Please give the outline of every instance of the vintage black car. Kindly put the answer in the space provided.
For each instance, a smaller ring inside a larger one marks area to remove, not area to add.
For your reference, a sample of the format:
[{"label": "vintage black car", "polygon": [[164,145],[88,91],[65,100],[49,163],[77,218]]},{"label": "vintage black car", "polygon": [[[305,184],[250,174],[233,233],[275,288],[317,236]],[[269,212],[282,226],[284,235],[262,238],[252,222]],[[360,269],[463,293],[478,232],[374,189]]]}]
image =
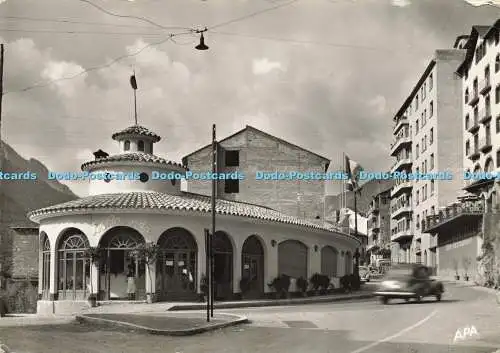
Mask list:
[{"label": "vintage black car", "polygon": [[434,296],[438,302],[440,301],[444,292],[444,287],[441,282],[431,277],[431,270],[425,266],[417,264],[398,264],[392,266],[384,277],[379,289],[374,294],[381,299],[382,304],[387,304],[390,299],[403,299],[407,301],[414,299],[419,302],[425,297]]}]

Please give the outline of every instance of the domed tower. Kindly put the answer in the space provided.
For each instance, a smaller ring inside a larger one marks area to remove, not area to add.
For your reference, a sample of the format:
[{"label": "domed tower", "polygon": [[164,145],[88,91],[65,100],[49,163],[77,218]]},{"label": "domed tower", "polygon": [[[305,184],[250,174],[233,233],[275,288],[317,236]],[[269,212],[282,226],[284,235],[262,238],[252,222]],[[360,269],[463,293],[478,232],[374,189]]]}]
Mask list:
[{"label": "domed tower", "polygon": [[90,173],[89,190],[89,195],[112,193],[141,192],[159,192],[177,195],[181,194],[180,185],[180,178],[186,172],[186,168],[181,164],[153,155],[153,145],[162,139],[159,135],[142,126],[134,125],[112,135],[113,139],[119,143],[119,154],[109,155],[101,150],[94,153],[95,160],[84,163],[81,167],[82,171]]}]

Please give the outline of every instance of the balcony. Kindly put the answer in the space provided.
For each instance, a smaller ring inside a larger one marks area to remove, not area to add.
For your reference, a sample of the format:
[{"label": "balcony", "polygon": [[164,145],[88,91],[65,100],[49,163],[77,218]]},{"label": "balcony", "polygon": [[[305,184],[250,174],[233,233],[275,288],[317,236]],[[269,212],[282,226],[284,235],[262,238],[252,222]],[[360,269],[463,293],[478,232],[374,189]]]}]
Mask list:
[{"label": "balcony", "polygon": [[391,218],[396,219],[398,219],[405,215],[407,215],[412,213],[412,209],[411,205],[406,205],[402,207],[401,207],[391,214]]},{"label": "balcony", "polygon": [[393,129],[393,133],[396,134],[402,126],[409,125],[409,120],[406,116],[402,116],[397,119]]},{"label": "balcony", "polygon": [[393,188],[391,191],[391,198],[394,198],[404,192],[411,192],[413,186],[411,181],[407,180],[402,180],[404,181],[398,181],[398,182]]},{"label": "balcony", "polygon": [[455,203],[439,211],[439,215],[428,216],[425,222],[425,229],[421,230],[426,233],[436,233],[446,225],[456,224],[458,227],[463,226],[463,222],[472,218],[476,218],[484,213],[484,207],[482,201],[476,200],[471,201],[467,201],[463,203]]},{"label": "balcony", "polygon": [[485,173],[485,174],[469,180],[465,180],[465,184],[463,189],[468,192],[474,194],[481,191],[481,189],[488,188],[493,184],[496,178],[496,174],[492,173]]},{"label": "balcony", "polygon": [[479,101],[479,95],[477,90],[474,90],[474,91],[470,99],[468,104],[471,106],[475,106]]},{"label": "balcony", "polygon": [[408,229],[397,232],[396,234],[391,235],[391,241],[394,242],[403,242],[409,240],[413,238],[413,233],[411,229]]},{"label": "balcony", "polygon": [[480,144],[479,144],[481,152],[486,153],[488,153],[492,148],[491,140],[491,136],[487,136],[483,138],[482,137]]},{"label": "balcony", "polygon": [[405,157],[407,158],[402,158],[397,161],[393,165],[391,168],[391,172],[393,172],[400,171],[404,169],[409,168],[412,166],[412,161],[410,157]]},{"label": "balcony", "polygon": [[474,148],[471,152],[470,150],[467,156],[470,160],[475,161],[480,158],[480,152],[479,148]]},{"label": "balcony", "polygon": [[483,95],[487,94],[491,89],[491,85],[490,80],[491,79],[487,78],[483,80],[482,80],[479,86],[480,89],[480,93]]},{"label": "balcony", "polygon": [[483,109],[479,114],[479,122],[482,124],[484,124],[490,121],[492,117],[491,113],[491,109]]},{"label": "balcony", "polygon": [[467,127],[467,131],[471,133],[474,133],[478,131],[480,127],[479,122],[479,116],[475,116],[474,119],[474,120],[471,125]]},{"label": "balcony", "polygon": [[399,151],[403,148],[410,146],[411,146],[412,141],[410,136],[402,136],[404,137],[397,138],[391,145],[390,150],[391,156],[396,156]]}]

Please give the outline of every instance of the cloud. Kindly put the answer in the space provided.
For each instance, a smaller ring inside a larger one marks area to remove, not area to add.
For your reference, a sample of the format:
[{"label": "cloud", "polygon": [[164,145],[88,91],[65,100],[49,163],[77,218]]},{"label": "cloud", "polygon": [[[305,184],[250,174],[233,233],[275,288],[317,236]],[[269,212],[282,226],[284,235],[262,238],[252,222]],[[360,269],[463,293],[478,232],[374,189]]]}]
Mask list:
[{"label": "cloud", "polygon": [[381,115],[386,113],[387,102],[384,96],[379,95],[369,101],[368,104],[370,108],[374,109],[374,113],[377,115]]},{"label": "cloud", "polygon": [[406,7],[412,4],[410,0],[391,0],[391,2],[393,6],[402,7]]},{"label": "cloud", "polygon": [[270,59],[264,58],[262,59],[257,59],[253,61],[253,73],[256,75],[261,75],[266,74],[274,70],[277,70],[286,71],[280,62],[272,62],[268,60]]},{"label": "cloud", "polygon": [[463,0],[467,3],[474,6],[492,5],[496,6],[500,6],[500,0]]}]

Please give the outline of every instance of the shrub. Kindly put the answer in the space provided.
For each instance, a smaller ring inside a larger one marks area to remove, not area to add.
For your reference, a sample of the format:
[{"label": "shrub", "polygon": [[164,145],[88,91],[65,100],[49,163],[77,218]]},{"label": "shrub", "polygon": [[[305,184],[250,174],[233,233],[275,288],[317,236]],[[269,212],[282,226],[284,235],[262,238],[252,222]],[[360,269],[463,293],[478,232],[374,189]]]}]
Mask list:
[{"label": "shrub", "polygon": [[305,278],[301,277],[299,277],[296,282],[297,284],[297,286],[301,293],[305,293],[307,290],[308,286],[308,282]]},{"label": "shrub", "polygon": [[290,276],[283,274],[275,278],[272,282],[267,285],[272,288],[276,291],[278,297],[280,297],[287,296],[290,286],[291,283]]}]

